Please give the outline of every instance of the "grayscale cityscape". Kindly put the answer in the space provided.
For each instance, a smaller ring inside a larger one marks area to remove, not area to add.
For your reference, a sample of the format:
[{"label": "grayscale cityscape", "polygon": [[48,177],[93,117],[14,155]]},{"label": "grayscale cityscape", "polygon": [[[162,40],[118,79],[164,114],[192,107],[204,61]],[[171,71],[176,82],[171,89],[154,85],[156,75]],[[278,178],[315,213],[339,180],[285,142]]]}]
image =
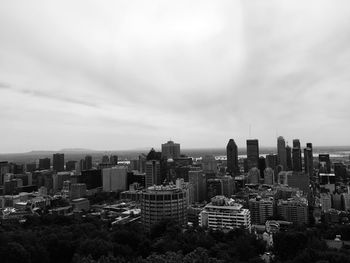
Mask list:
[{"label": "grayscale cityscape", "polygon": [[287,262],[350,263],[350,76],[350,2],[339,0],[282,1],[274,0],[259,1],[223,0],[164,1],[120,0],[111,1],[79,0],[73,1],[13,0],[0,3],[0,263],[34,263],[61,262],[84,263],[164,263],[197,262],[218,263],[231,262],[272,263]]}]

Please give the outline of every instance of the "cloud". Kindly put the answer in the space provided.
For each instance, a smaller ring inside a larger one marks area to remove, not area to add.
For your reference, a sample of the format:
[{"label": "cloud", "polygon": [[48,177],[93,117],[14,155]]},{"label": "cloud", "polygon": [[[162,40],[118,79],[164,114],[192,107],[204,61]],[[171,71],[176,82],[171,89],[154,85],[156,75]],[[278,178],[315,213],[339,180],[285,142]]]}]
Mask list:
[{"label": "cloud", "polygon": [[[30,146],[42,149],[46,147],[69,148],[75,143],[81,143],[76,147],[118,149],[158,145],[170,137],[188,147],[201,147],[224,146],[228,138],[234,137],[239,146],[244,146],[251,125],[253,136],[259,138],[264,145],[275,145],[276,130],[290,140],[296,137],[319,144],[344,144],[347,140],[347,125],[334,136],[334,126],[343,126],[349,117],[349,107],[347,101],[350,96],[348,69],[350,65],[349,30],[348,17],[350,13],[350,5],[345,1],[276,1],[154,1],[150,3],[142,1],[106,1],[102,3],[94,1],[26,2],[17,0],[4,3],[0,13],[0,92],[4,102],[0,105],[1,117],[8,129],[0,133],[8,138],[4,150],[9,152],[14,145],[28,149],[26,141],[16,142],[20,128],[32,134]],[[55,135],[57,139],[53,142],[49,139]]]}]

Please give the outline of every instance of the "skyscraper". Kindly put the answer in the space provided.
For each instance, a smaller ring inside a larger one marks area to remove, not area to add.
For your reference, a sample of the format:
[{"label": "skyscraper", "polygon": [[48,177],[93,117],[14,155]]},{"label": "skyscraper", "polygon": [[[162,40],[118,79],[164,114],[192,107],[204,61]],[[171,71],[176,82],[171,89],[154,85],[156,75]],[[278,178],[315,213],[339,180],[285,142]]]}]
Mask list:
[{"label": "skyscraper", "polygon": [[227,156],[227,172],[232,175],[237,175],[239,174],[238,155],[238,149],[236,144],[234,140],[232,139],[230,139],[228,143],[226,148]]},{"label": "skyscraper", "polygon": [[309,174],[310,178],[313,174],[313,158],[312,143],[308,143],[307,142],[306,147],[304,150],[304,165],[305,173]]},{"label": "skyscraper", "polygon": [[293,171],[299,172],[302,171],[302,161],[301,152],[300,143],[299,139],[294,139],[293,142],[292,156],[293,162]]},{"label": "skyscraper", "polygon": [[162,183],[161,180],[160,165],[160,161],[156,160],[150,160],[146,162],[146,168],[145,166],[146,174],[145,181],[146,185],[146,189],[147,188],[154,185],[159,185]]},{"label": "skyscraper", "polygon": [[58,172],[64,171],[64,154],[58,153],[54,154],[53,155],[53,170],[56,170],[54,171]]},{"label": "skyscraper", "polygon": [[290,146],[288,144],[286,147],[286,168],[283,170],[290,171],[292,170],[292,150]]},{"label": "skyscraper", "polygon": [[193,202],[202,202],[206,199],[207,193],[206,194],[207,188],[207,184],[206,175],[201,170],[198,170],[194,171],[189,171],[188,176],[189,174],[189,183],[193,186],[194,198]]},{"label": "skyscraper", "polygon": [[86,156],[85,157],[85,162],[86,170],[88,170],[92,169],[92,156],[88,155]]},{"label": "skyscraper", "polygon": [[320,173],[331,173],[331,168],[330,155],[328,154],[319,154],[319,167]]},{"label": "skyscraper", "polygon": [[167,158],[167,159],[172,158],[172,159],[180,157],[180,144],[176,143],[175,143],[172,141],[168,141],[168,142],[161,145],[162,151],[162,157]]},{"label": "skyscraper", "polygon": [[250,169],[254,167],[258,167],[259,153],[259,149],[258,140],[256,139],[248,139],[247,142],[247,159],[248,169]]},{"label": "skyscraper", "polygon": [[286,152],[286,147],[284,138],[281,136],[280,135],[277,139],[277,149],[278,161],[278,165],[282,165],[284,171],[285,170],[287,169]]},{"label": "skyscraper", "polygon": [[267,156],[266,154],[266,167],[272,168],[274,170],[277,165],[277,155],[272,154],[268,154]]},{"label": "skyscraper", "polygon": [[44,159],[39,159],[39,170],[46,170],[50,169],[50,167],[51,163],[50,158],[42,158]]}]

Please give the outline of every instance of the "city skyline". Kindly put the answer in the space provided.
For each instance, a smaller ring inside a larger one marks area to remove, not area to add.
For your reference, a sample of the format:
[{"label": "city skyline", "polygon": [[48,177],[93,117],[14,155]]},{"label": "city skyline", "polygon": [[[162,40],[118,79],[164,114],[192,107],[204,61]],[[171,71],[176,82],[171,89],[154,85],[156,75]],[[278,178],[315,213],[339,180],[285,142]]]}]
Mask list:
[{"label": "city skyline", "polygon": [[324,146],[350,146],[347,121],[350,116],[348,101],[350,94],[348,87],[350,81],[346,70],[350,65],[349,26],[350,3],[343,1],[304,1],[282,2],[273,0],[264,2],[216,1],[131,2],[113,1],[101,3],[85,1],[46,3],[39,1],[12,1],[2,3],[0,11],[0,103],[1,137],[0,153],[14,153],[35,150],[58,150],[64,148],[80,148],[107,150],[145,148],[172,139],[185,148],[224,148],[229,138],[234,138],[238,148],[243,148],[248,138],[259,138],[259,145],[275,146],[277,136],[283,136],[291,144],[293,139],[298,138],[304,146],[306,142]]}]

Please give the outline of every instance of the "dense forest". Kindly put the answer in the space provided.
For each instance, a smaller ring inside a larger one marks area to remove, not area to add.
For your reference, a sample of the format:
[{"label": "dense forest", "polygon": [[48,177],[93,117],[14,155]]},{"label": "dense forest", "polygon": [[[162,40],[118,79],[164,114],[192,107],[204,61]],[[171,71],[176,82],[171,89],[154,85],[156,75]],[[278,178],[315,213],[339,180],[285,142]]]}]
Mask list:
[{"label": "dense forest", "polygon": [[[209,231],[199,228],[182,229],[172,222],[162,222],[153,228],[151,233],[145,233],[140,224],[110,226],[109,224],[93,218],[84,218],[80,219],[50,215],[29,217],[24,224],[12,225],[1,225],[0,230],[0,262],[16,262],[20,263],[39,262],[71,262],[75,263],[88,262],[135,262],[139,263],[160,262],[263,262],[259,256],[265,252],[265,243],[254,235],[239,229],[233,230],[226,233],[219,231]],[[280,232],[274,236],[275,244],[272,252],[275,256],[274,262],[350,262],[350,254],[348,249],[336,250],[329,249],[323,238],[332,237],[335,233],[341,234],[344,239],[350,240],[350,228],[346,226],[330,227],[324,226],[310,230],[306,229],[295,229],[285,232]]]}]

